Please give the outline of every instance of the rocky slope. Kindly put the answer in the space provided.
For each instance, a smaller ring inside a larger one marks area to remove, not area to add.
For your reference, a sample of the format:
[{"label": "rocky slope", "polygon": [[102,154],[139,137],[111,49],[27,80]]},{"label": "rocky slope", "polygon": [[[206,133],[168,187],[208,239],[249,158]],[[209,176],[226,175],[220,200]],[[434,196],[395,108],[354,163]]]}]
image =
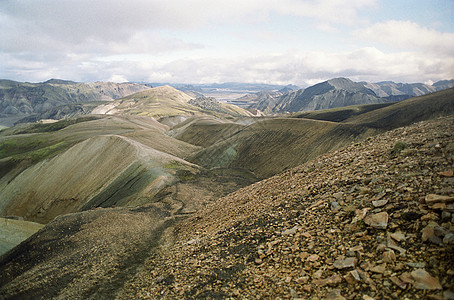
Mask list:
[{"label": "rocky slope", "polygon": [[454,237],[453,140],[454,118],[416,124],[410,127],[398,129],[318,158],[314,161],[238,191],[211,205],[177,227],[177,236],[181,240],[147,261],[144,268],[130,282],[121,295],[182,297],[187,298],[248,298],[356,299],[417,298],[452,299],[454,289],[454,258],[453,253]]},{"label": "rocky slope", "polygon": [[112,298],[126,299],[135,298],[213,298],[254,299],[269,298],[336,299],[376,299],[409,298],[452,299],[454,290],[454,191],[453,186],[454,118],[448,117],[393,130],[324,155],[303,165],[237,191],[204,208],[188,219],[178,222],[176,217],[157,206],[150,205],[133,209],[99,209],[57,218],[21,245],[0,258],[0,295],[5,298],[52,297],[57,299]]}]

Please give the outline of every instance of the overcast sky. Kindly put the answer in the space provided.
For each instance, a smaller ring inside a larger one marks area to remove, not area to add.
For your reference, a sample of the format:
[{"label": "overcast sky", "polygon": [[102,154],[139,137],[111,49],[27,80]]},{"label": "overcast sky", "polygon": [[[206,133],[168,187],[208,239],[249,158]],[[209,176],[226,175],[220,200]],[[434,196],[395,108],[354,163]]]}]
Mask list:
[{"label": "overcast sky", "polygon": [[432,82],[454,78],[454,0],[219,0],[0,0],[0,78],[34,82],[57,78],[79,81],[122,81],[190,83],[235,82],[294,84],[304,87],[330,78],[343,76],[358,81]]}]

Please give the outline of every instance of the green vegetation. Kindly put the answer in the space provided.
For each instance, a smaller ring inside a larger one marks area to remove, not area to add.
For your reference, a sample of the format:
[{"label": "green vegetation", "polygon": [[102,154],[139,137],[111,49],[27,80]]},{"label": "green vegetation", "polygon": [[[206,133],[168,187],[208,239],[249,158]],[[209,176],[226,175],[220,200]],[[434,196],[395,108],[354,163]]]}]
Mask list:
[{"label": "green vegetation", "polygon": [[402,151],[407,148],[407,144],[405,142],[399,141],[400,142],[396,142],[393,147],[391,151],[391,154],[398,154]]},{"label": "green vegetation", "polygon": [[85,117],[81,117],[72,119],[66,119],[53,123],[46,123],[48,124],[38,123],[34,124],[22,130],[15,133],[17,134],[38,133],[53,132],[60,130],[68,126],[79,123],[98,119],[100,117],[92,116],[83,116]]},{"label": "green vegetation", "polygon": [[3,140],[0,144],[0,159],[10,157],[16,160],[30,160],[36,162],[49,157],[55,154],[61,150],[65,149],[69,146],[68,142],[63,141],[54,143],[49,142],[45,137],[37,135],[39,136],[32,136],[25,138],[12,138]]}]

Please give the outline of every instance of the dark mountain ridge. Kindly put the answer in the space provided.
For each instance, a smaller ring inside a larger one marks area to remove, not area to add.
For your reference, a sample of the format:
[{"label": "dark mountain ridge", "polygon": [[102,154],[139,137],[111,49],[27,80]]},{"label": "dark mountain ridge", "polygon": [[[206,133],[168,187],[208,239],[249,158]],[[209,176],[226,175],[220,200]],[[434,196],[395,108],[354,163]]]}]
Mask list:
[{"label": "dark mountain ridge", "polygon": [[326,109],[353,105],[370,104],[377,104],[390,102],[401,101],[415,96],[419,96],[449,88],[454,87],[454,80],[441,81],[433,84],[432,86],[421,83],[406,84],[387,81],[377,83],[359,82],[354,82],[347,78],[335,78],[307,88],[275,95],[255,93],[255,97],[248,97],[253,100],[248,103],[246,97],[238,99],[240,106],[252,109],[257,109],[267,113],[292,113],[300,111],[308,111]]}]

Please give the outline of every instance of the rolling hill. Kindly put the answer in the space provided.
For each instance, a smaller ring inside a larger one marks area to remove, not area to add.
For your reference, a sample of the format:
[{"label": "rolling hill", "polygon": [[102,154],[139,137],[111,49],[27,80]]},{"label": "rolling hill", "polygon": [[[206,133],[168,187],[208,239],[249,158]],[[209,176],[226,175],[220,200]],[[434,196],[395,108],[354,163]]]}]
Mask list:
[{"label": "rolling hill", "polygon": [[[245,110],[232,105],[219,102],[213,99],[199,98],[195,99],[187,94],[176,89],[168,85],[166,85],[139,92],[123,98],[100,106],[93,110],[93,114],[111,114],[120,115],[122,114],[146,116],[156,118],[181,115],[210,114],[222,116],[249,116],[251,114]],[[209,101],[211,106],[207,107]]]}]

